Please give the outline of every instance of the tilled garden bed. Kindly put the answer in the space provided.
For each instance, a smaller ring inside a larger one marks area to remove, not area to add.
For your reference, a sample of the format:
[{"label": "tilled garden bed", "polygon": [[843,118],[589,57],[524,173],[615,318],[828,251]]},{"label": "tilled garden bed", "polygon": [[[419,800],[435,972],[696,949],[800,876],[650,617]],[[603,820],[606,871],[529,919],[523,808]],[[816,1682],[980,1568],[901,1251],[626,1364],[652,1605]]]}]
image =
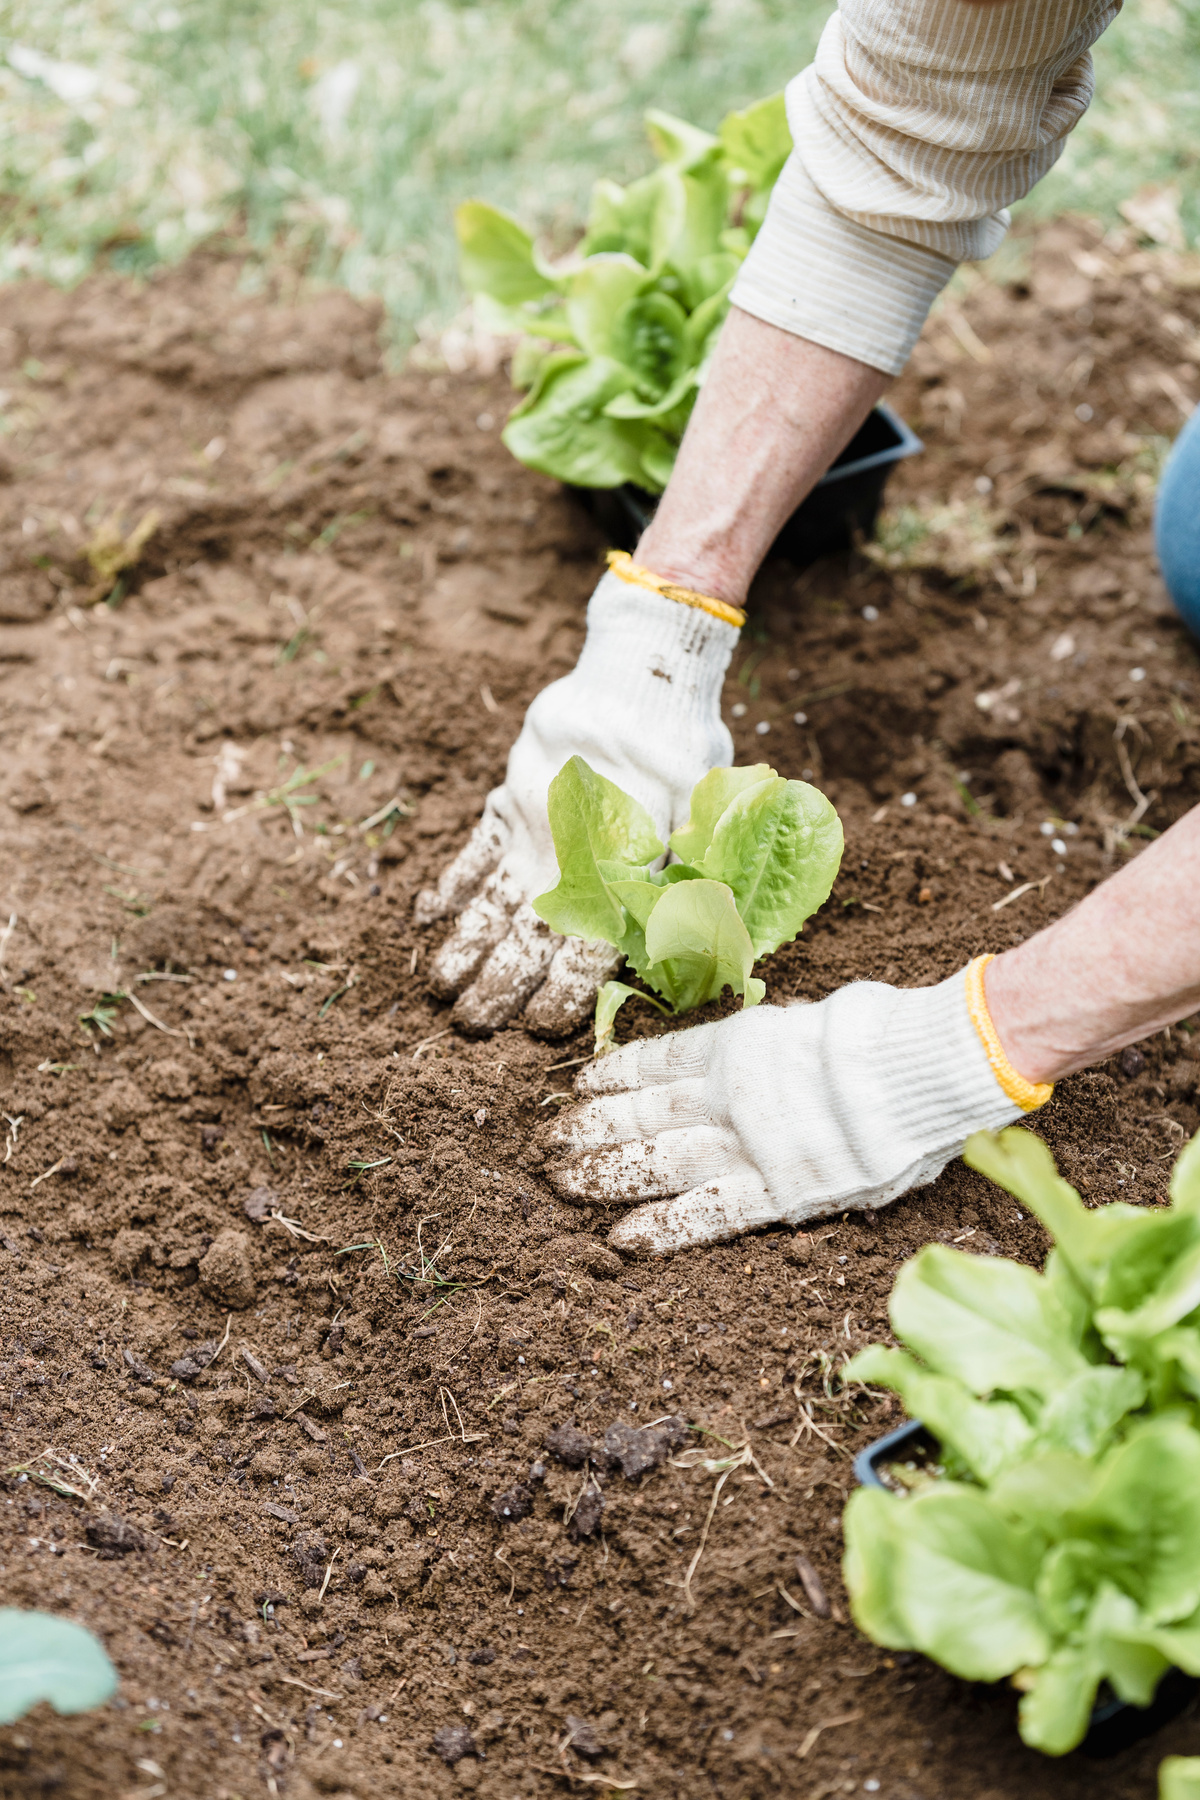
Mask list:
[{"label": "tilled garden bed", "polygon": [[[897,1264],[931,1238],[1039,1261],[1045,1241],[1008,1199],[962,1166],[875,1218],[839,1217],[657,1262],[623,1260],[607,1247],[608,1212],[563,1205],[545,1181],[537,1127],[562,1105],[588,1037],[548,1045],[516,1024],[486,1042],[458,1038],[424,980],[440,931],[413,927],[412,898],[464,839],[535,691],[574,659],[603,545],[574,501],[511,462],[497,438],[510,395],[501,374],[386,374],[374,315],[342,296],[251,292],[235,264],[198,260],[141,293],[98,279],[68,296],[26,285],[0,293],[6,458],[0,490],[0,974],[0,1449],[0,1553],[6,1602],[67,1611],[101,1634],[123,1677],[118,1700],[73,1721],[41,1711],[0,1735],[0,1793],[157,1796],[617,1793],[1067,1800],[1096,1792],[1094,1764],[1038,1758],[1015,1738],[1015,1694],[963,1685],[916,1658],[881,1653],[849,1625],[838,1569],[851,1454],[898,1417],[883,1397],[838,1386],[844,1355],[883,1333]],[[1043,233],[1017,286],[978,286],[935,318],[893,400],[928,446],[893,478],[894,515],[874,552],[763,574],[725,696],[739,756],[818,781],[843,813],[848,847],[834,896],[798,942],[765,965],[769,999],[818,998],[851,978],[928,983],[1054,917],[1199,797],[1200,670],[1153,571],[1148,504],[1155,468],[1197,385],[1200,292],[1189,264],[1068,223]],[[1088,1200],[1162,1200],[1171,1157],[1198,1125],[1196,1041],[1178,1029],[1064,1084],[1037,1127]],[[1161,1754],[1200,1749],[1200,1718],[1189,1714],[1102,1770],[1112,1800],[1148,1796]],[[145,551],[121,573],[119,544],[155,512]]]}]

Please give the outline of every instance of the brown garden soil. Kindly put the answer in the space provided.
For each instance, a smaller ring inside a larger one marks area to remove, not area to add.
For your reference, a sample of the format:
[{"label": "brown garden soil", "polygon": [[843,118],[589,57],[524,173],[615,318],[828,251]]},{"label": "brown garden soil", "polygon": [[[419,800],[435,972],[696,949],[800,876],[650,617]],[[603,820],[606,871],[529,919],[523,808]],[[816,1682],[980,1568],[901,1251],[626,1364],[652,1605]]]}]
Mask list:
[{"label": "brown garden soil", "polygon": [[[497,436],[510,397],[502,373],[388,374],[375,315],[343,295],[257,290],[237,264],[198,260],[141,291],[99,278],[69,296],[27,284],[0,293],[4,418],[0,817],[0,1184],[0,1571],[6,1603],[63,1611],[99,1632],[121,1672],[119,1696],[95,1714],[63,1721],[43,1708],[0,1735],[0,1792],[12,1796],[486,1795],[821,1796],[869,1791],[890,1800],[1135,1800],[1166,1751],[1200,1751],[1200,1712],[1102,1766],[1023,1750],[1009,1690],[974,1687],[864,1641],[848,1621],[838,1562],[851,1455],[899,1416],[883,1398],[837,1384],[843,1355],[886,1331],[887,1292],[900,1261],[931,1239],[1038,1261],[1045,1243],[1009,1199],[960,1166],[875,1218],[837,1217],[659,1261],[623,1261],[605,1246],[610,1214],[556,1200],[535,1139],[589,1042],[543,1043],[517,1023],[486,1042],[458,1038],[424,980],[441,928],[414,928],[412,897],[465,838],[535,691],[573,661],[603,546],[575,501],[510,461]],[[1189,263],[1071,223],[1043,232],[1015,283],[978,284],[937,313],[894,399],[927,443],[894,477],[884,549],[764,572],[724,700],[740,756],[819,780],[843,812],[848,851],[830,904],[765,970],[769,999],[817,998],[854,977],[927,984],[1054,918],[1192,804],[1200,790],[1200,666],[1154,572],[1148,507],[1157,461],[1197,388],[1200,285]],[[1198,1124],[1199,1041],[1178,1029],[1064,1084],[1037,1125],[1088,1199],[1161,1202],[1173,1153]],[[151,511],[158,523],[109,605],[95,565]],[[718,1474],[697,1458],[751,1448],[726,1481],[689,1589]],[[622,1034],[668,1028],[623,1014]]]}]

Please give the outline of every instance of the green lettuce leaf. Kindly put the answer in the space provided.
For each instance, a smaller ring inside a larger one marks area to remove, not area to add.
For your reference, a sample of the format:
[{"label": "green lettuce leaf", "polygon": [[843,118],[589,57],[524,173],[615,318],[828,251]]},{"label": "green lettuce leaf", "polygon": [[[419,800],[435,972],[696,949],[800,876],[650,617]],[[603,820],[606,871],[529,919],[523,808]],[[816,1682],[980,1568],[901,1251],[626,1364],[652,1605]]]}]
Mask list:
[{"label": "green lettuce leaf", "polygon": [[843,846],[842,826],[836,811],[824,795],[804,782],[780,778],[771,771],[767,780],[736,792],[715,825],[707,849],[695,863],[714,879],[729,883],[758,957],[767,954],[795,938],[805,922],[827,899],[839,869]]},{"label": "green lettuce leaf", "polygon": [[687,170],[712,158],[719,146],[717,137],[675,116],[658,109],[650,109],[645,116],[647,135],[655,155],[663,162],[683,170]]},{"label": "green lettuce leaf", "polygon": [[533,910],[557,932],[608,942],[624,950],[629,934],[629,920],[600,864],[615,872],[633,874],[662,854],[663,847],[644,808],[615,784],[593,771],[581,756],[573,756],[552,780],[548,795],[548,814],[561,876],[555,888],[533,900]]},{"label": "green lettuce leaf", "polygon": [[1158,1774],[1159,1784],[1158,1795],[1160,1800],[1200,1800],[1200,1757],[1168,1756],[1160,1763]]},{"label": "green lettuce leaf", "polygon": [[846,1550],[844,1568],[855,1623],[876,1641],[891,1648],[920,1650],[965,1679],[991,1681],[1046,1660],[1052,1646],[1033,1591],[1041,1548],[1040,1539],[1004,1517],[979,1490],[946,1481],[904,1500],[881,1489],[860,1489],[850,1496],[844,1515]]},{"label": "green lettuce leaf", "polygon": [[668,249],[667,262],[680,280],[683,297],[690,312],[726,285],[736,271],[736,261],[720,249],[720,239],[724,226],[729,194],[728,181],[723,167],[714,151],[707,161],[694,164],[690,172],[680,176],[684,189],[684,211],[681,225]]},{"label": "green lettuce leaf", "polygon": [[645,428],[647,434],[642,443],[638,483],[644,490],[653,494],[661,493],[665,488],[672,474],[678,450],[678,442],[661,430],[655,430],[651,421],[647,421]]},{"label": "green lettuce leaf", "polygon": [[607,418],[603,409],[614,396],[632,386],[632,374],[621,364],[609,358],[561,353],[546,360],[537,387],[512,414],[501,436],[514,455],[528,466],[578,486],[610,487],[642,479],[644,454],[653,427],[641,421],[624,421]]},{"label": "green lettuce leaf", "polygon": [[697,385],[698,373],[693,367],[684,370],[657,400],[641,400],[635,391],[620,392],[604,409],[606,416],[616,418],[662,420],[666,426],[670,422],[670,416],[686,405],[686,410],[690,411],[693,393]]},{"label": "green lettuce leaf", "polygon": [[1173,1168],[1169,1188],[1172,1205],[1177,1212],[1200,1216],[1200,1132],[1182,1150]]},{"label": "green lettuce leaf", "polygon": [[567,287],[566,312],[576,341],[590,356],[613,359],[638,373],[625,355],[617,326],[629,304],[644,288],[649,278],[646,269],[632,257],[623,253],[604,253],[591,256],[570,278]]},{"label": "green lettuce leaf", "polygon": [[742,996],[747,1006],[759,1003],[766,989],[763,983],[750,977],[755,954],[749,934],[739,914],[731,890],[722,882],[700,879],[674,883],[662,890],[645,924],[646,969],[638,971],[681,1012],[719,997],[726,985]]},{"label": "green lettuce leaf", "polygon": [[1074,1323],[1043,1276],[1006,1259],[972,1256],[941,1245],[928,1245],[901,1268],[891,1295],[890,1318],[896,1334],[936,1371],[955,1376],[977,1395],[998,1390],[1014,1394],[1026,1390],[1042,1399],[1089,1366],[1078,1345]]},{"label": "green lettuce leaf", "polygon": [[1063,1755],[1075,1748],[1085,1735],[1102,1673],[1091,1646],[1069,1645],[1058,1649],[1037,1672],[1028,1691],[1023,1694],[1019,1710],[1019,1731],[1024,1742],[1048,1755]]},{"label": "green lettuce leaf", "polygon": [[465,201],[455,211],[455,225],[460,251],[460,273],[465,287],[471,294],[486,294],[502,305],[511,307],[542,298],[555,290],[556,282],[539,264],[530,234],[508,213],[481,201]]},{"label": "green lettuce leaf", "polygon": [[1134,1599],[1152,1624],[1169,1624],[1191,1615],[1200,1605],[1200,1434],[1182,1421],[1168,1417],[1145,1422],[1104,1457],[1097,1471],[1094,1489],[1087,1503],[1065,1515],[1069,1535],[1101,1544],[1114,1581]]},{"label": "green lettuce leaf", "polygon": [[910,1417],[921,1420],[943,1448],[954,1451],[974,1476],[986,1482],[1027,1450],[1034,1440],[1034,1431],[1017,1406],[1005,1401],[982,1402],[953,1377],[935,1374],[924,1368],[904,1352],[872,1344],[855,1356],[842,1371],[843,1381],[856,1380],[891,1389],[900,1396]]},{"label": "green lettuce leaf", "polygon": [[639,1000],[652,1005],[665,1013],[667,1009],[640,990],[616,980],[610,980],[602,985],[598,992],[595,1016],[595,1041],[593,1053],[596,1058],[601,1057],[614,1047],[614,1032],[617,1013],[626,1000]]},{"label": "green lettuce leaf", "polygon": [[1037,1432],[1042,1443],[1086,1457],[1094,1457],[1106,1448],[1121,1421],[1145,1402],[1148,1384],[1138,1370],[1102,1365],[1083,1369],[1048,1397],[1038,1419]]},{"label": "green lettuce leaf", "polygon": [[607,351],[631,370],[644,394],[660,400],[690,373],[684,366],[687,315],[675,300],[663,293],[647,293],[628,298],[612,317]]},{"label": "green lettuce leaf", "polygon": [[977,1133],[967,1140],[963,1159],[1013,1194],[1045,1225],[1081,1287],[1096,1307],[1134,1308],[1153,1291],[1182,1251],[1200,1241],[1200,1221],[1189,1213],[1115,1203],[1089,1211],[1075,1190],[1059,1176],[1048,1148],[1028,1130],[1012,1127],[998,1134]]},{"label": "green lettuce leaf", "polygon": [[1068,1535],[1066,1520],[1072,1510],[1086,1505],[1093,1493],[1096,1466],[1090,1459],[1057,1449],[1040,1449],[1023,1460],[1003,1469],[989,1485],[989,1493],[995,1505],[1008,1516],[1022,1521],[1048,1538],[1062,1540]]},{"label": "green lettuce leaf", "polygon": [[696,865],[701,863],[711,843],[717,825],[724,813],[738,795],[775,777],[775,772],[767,763],[742,767],[719,767],[711,769],[695,786],[690,797],[688,819],[671,834],[670,847],[684,862]]},{"label": "green lettuce leaf", "polygon": [[645,267],[653,277],[662,272],[670,246],[682,228],[686,204],[685,191],[677,171],[665,167],[624,187],[605,179],[594,185],[586,234],[580,247],[585,257],[602,252],[626,252]]},{"label": "green lettuce leaf", "polygon": [[1025,1742],[1048,1754],[1061,1755],[1075,1747],[1084,1736],[1099,1682],[1106,1679],[1119,1699],[1142,1708],[1150,1704],[1160,1679],[1175,1658],[1167,1645],[1172,1637],[1179,1640],[1185,1634],[1164,1632],[1147,1623],[1132,1600],[1109,1583],[1100,1588],[1072,1644],[1061,1647],[1038,1672],[1020,1706],[1020,1733]]},{"label": "green lettuce leaf", "polygon": [[728,114],[718,128],[719,142],[734,182],[743,180],[752,187],[762,189],[772,187],[792,150],[792,139],[788,125],[784,95],[781,91],[742,110]]}]

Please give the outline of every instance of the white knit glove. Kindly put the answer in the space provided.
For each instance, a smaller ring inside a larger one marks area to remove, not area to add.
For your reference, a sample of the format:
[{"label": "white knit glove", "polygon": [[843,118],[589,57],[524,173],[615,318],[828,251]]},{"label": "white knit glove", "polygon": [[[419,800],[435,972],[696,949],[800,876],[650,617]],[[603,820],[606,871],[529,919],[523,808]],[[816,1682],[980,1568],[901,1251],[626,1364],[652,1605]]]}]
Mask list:
[{"label": "white knit glove", "polygon": [[[968,1009],[964,970],[937,986],[903,990],[876,983],[853,983],[817,1004],[761,1005],[712,1024],[628,1045],[582,1071],[576,1091],[600,1097],[558,1119],[547,1135],[572,1154],[550,1176],[567,1198],[616,1202],[678,1196],[640,1207],[620,1220],[610,1235],[614,1246],[660,1253],[718,1241],[774,1222],[794,1224],[838,1212],[878,1207],[935,1178],[974,1130],[1008,1125],[1025,1111],[1001,1084],[1001,1071],[1013,1090],[1023,1085],[998,1048],[994,1064]],[[1028,1104],[1041,1104],[1050,1090],[1029,1090]]]},{"label": "white knit glove", "polygon": [[546,811],[548,784],[574,753],[642,803],[663,840],[687,818],[692,787],[710,768],[732,762],[732,740],[720,717],[720,689],[739,632],[717,618],[606,573],[589,602],[586,641],[575,670],[537,695],[509,756],[505,782],[488,796],[480,823],[436,886],[418,896],[416,918],[422,924],[461,911],[457,924],[433,960],[430,985],[441,997],[459,996],[451,1019],[471,1035],[488,1035],[527,1005],[526,1022],[542,1036],[561,1036],[582,1021],[599,985],[622,960],[610,945],[562,939],[534,914],[529,902],[555,884],[558,872]]}]

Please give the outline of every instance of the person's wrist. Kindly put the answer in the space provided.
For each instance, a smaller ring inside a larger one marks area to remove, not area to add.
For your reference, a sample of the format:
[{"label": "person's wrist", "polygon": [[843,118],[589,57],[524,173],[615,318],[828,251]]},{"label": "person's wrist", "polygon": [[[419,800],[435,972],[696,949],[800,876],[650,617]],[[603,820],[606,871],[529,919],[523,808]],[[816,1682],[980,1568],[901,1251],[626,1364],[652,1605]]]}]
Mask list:
[{"label": "person's wrist", "polygon": [[652,522],[639,542],[634,553],[636,562],[664,580],[688,588],[739,609],[745,609],[748,585],[734,559],[697,551],[694,545],[685,546],[675,543],[669,535],[657,532]]},{"label": "person's wrist", "polygon": [[983,973],[983,985],[988,1013],[1003,1051],[1011,1064],[1029,1083],[1052,1083],[1080,1065],[1078,1057],[1069,1056],[1053,1039],[1050,1023],[1053,1010],[1045,993],[1032,994],[1012,950],[994,958]]}]

